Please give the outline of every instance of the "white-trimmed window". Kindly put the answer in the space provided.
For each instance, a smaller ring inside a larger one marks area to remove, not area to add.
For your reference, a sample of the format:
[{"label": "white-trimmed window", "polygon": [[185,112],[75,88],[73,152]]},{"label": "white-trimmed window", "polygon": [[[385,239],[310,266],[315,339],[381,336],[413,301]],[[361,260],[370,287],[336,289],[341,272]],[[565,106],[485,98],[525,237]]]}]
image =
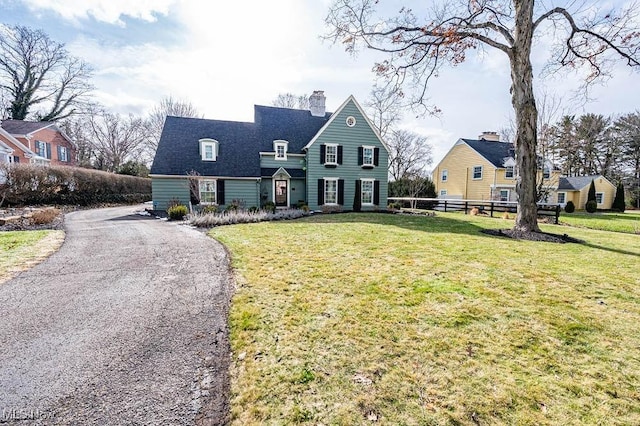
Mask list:
[{"label": "white-trimmed window", "polygon": [[374,179],[361,179],[361,201],[362,205],[373,205],[374,201]]},{"label": "white-trimmed window", "polygon": [[368,146],[363,146],[363,152],[362,165],[365,166],[374,166],[374,147]]},{"label": "white-trimmed window", "polygon": [[338,204],[338,179],[324,179],[324,204]]},{"label": "white-trimmed window", "polygon": [[501,201],[509,201],[510,191],[507,189],[501,189],[499,194],[500,200]]},{"label": "white-trimmed window", "polygon": [[560,204],[565,204],[566,202],[566,193],[564,192],[558,192],[557,195],[557,203]]},{"label": "white-trimmed window", "polygon": [[286,141],[277,140],[279,141],[274,141],[274,145],[275,157],[276,160],[287,160],[288,142]]},{"label": "white-trimmed window", "polygon": [[43,158],[51,159],[51,144],[47,142],[36,140],[35,143],[35,151],[38,155],[39,156]]},{"label": "white-trimmed window", "polygon": [[448,194],[446,189],[442,189],[441,191],[440,189],[439,197],[442,198],[446,198]]},{"label": "white-trimmed window", "polygon": [[338,150],[338,146],[335,144],[326,144],[325,147],[325,164],[337,164]]},{"label": "white-trimmed window", "polygon": [[483,166],[474,166],[473,169],[473,179],[476,180],[481,180],[483,175]]},{"label": "white-trimmed window", "polygon": [[508,179],[513,179],[514,177],[514,166],[506,166],[505,171],[505,178]]},{"label": "white-trimmed window", "polygon": [[67,162],[69,161],[69,157],[68,150],[66,147],[62,146],[58,146],[58,160],[62,162]]},{"label": "white-trimmed window", "polygon": [[202,179],[199,183],[200,204],[207,205],[216,204],[216,180],[206,179]]},{"label": "white-trimmed window", "polygon": [[446,182],[448,178],[448,171],[447,169],[443,169],[441,173],[441,180],[442,182]]},{"label": "white-trimmed window", "polygon": [[596,192],[596,200],[598,205],[599,205],[603,204],[604,200],[604,193],[602,192]]},{"label": "white-trimmed window", "polygon": [[200,139],[200,149],[201,157],[202,161],[216,161],[218,154],[218,141],[211,139]]}]

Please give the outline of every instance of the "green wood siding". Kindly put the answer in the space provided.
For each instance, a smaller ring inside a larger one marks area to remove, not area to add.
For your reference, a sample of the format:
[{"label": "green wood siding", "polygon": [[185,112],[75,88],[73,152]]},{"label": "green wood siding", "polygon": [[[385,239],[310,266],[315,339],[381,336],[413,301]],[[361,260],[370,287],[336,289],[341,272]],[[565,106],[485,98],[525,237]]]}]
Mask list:
[{"label": "green wood siding", "polygon": [[[189,181],[185,178],[152,178],[152,196],[154,209],[162,210],[166,210],[168,202],[176,199],[182,204],[189,205],[190,197]],[[225,185],[225,205],[229,204],[234,200],[242,200],[247,208],[254,206],[259,206],[258,195],[258,185],[257,180],[246,180],[224,179]]]},{"label": "green wood siding", "polygon": [[188,205],[190,200],[189,180],[185,178],[152,178],[152,192],[153,208],[156,210],[166,210],[170,201],[177,199],[181,204]]},{"label": "green wood siding", "polygon": [[265,203],[269,201],[273,201],[273,186],[272,179],[263,178],[260,185],[261,202],[258,206],[263,207]]},{"label": "green wood siding", "polygon": [[[307,157],[307,177],[306,192],[309,208],[316,210],[322,208],[318,204],[318,179],[327,178],[336,178],[344,180],[344,204],[342,208],[346,210],[352,210],[355,193],[355,181],[364,178],[371,178],[379,181],[379,203],[378,208],[386,208],[388,192],[388,153],[366,121],[354,103],[350,101],[327,128],[322,133],[309,149]],[[329,169],[320,163],[320,149],[322,144],[338,144],[343,146],[342,164]],[[379,148],[379,165],[372,169],[365,169],[358,165],[358,148],[363,145],[372,146]],[[349,116],[356,117],[356,123],[354,127],[348,127],[345,120]],[[363,206],[361,210],[371,210],[377,207]]]},{"label": "green wood siding", "polygon": [[306,196],[306,181],[303,179],[291,179],[290,182],[291,187],[290,190],[290,203],[292,207],[297,207],[299,201],[303,201],[306,205],[307,201]]},{"label": "green wood siding", "polygon": [[259,198],[259,183],[255,180],[241,180],[225,179],[225,202],[228,206],[233,200],[241,200],[247,209],[253,206],[260,207]]},{"label": "green wood siding", "polygon": [[262,155],[260,161],[260,166],[263,168],[279,168],[281,167],[293,169],[302,169],[304,165],[304,157],[294,156],[296,157],[287,156],[287,160],[275,160],[274,156],[270,156]]}]

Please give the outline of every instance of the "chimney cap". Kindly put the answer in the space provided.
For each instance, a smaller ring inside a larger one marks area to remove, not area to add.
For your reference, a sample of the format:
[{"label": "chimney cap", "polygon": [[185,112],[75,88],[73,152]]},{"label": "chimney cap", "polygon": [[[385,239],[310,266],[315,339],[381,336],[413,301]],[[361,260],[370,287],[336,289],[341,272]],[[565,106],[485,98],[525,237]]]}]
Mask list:
[{"label": "chimney cap", "polygon": [[491,141],[500,141],[500,136],[498,132],[492,131],[483,131],[478,137],[478,139],[482,140]]}]

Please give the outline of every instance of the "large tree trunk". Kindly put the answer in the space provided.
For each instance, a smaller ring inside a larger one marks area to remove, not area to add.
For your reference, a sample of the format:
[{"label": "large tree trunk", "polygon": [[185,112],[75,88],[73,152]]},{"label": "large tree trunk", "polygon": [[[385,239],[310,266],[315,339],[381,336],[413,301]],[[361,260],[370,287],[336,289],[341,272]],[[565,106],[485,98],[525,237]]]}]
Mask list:
[{"label": "large tree trunk", "polygon": [[518,195],[518,204],[517,215],[514,230],[520,232],[540,232],[537,222],[536,190],[537,164],[536,152],[537,136],[537,112],[533,89],[533,77],[531,61],[531,51],[533,28],[533,12],[534,0],[515,0],[516,21],[515,36],[515,42],[510,55],[512,86],[512,104],[515,112],[516,122],[516,135],[515,146],[518,175],[516,186],[516,191]]}]

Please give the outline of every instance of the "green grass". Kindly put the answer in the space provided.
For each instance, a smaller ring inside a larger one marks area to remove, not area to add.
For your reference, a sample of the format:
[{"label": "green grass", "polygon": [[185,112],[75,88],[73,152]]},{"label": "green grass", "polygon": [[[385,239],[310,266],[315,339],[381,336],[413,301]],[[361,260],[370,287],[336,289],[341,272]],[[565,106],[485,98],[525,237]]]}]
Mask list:
[{"label": "green grass", "polygon": [[597,213],[575,212],[570,214],[563,212],[560,217],[560,223],[570,226],[601,230],[634,234],[640,234],[640,212],[636,211],[628,211],[624,213]]},{"label": "green grass", "polygon": [[64,233],[61,231],[45,231],[18,231],[0,232],[0,283],[5,282],[18,272],[22,271],[36,264],[58,249],[64,238]]},{"label": "green grass", "polygon": [[512,221],[439,213],[436,218],[377,214],[322,215],[295,221],[218,227],[209,233],[230,248],[238,280],[230,315],[233,357],[231,406],[234,424],[362,424],[413,425],[640,424],[640,246],[637,236],[545,224],[544,231],[566,233],[587,242],[582,245],[517,241],[486,236],[479,229],[511,227]]}]

